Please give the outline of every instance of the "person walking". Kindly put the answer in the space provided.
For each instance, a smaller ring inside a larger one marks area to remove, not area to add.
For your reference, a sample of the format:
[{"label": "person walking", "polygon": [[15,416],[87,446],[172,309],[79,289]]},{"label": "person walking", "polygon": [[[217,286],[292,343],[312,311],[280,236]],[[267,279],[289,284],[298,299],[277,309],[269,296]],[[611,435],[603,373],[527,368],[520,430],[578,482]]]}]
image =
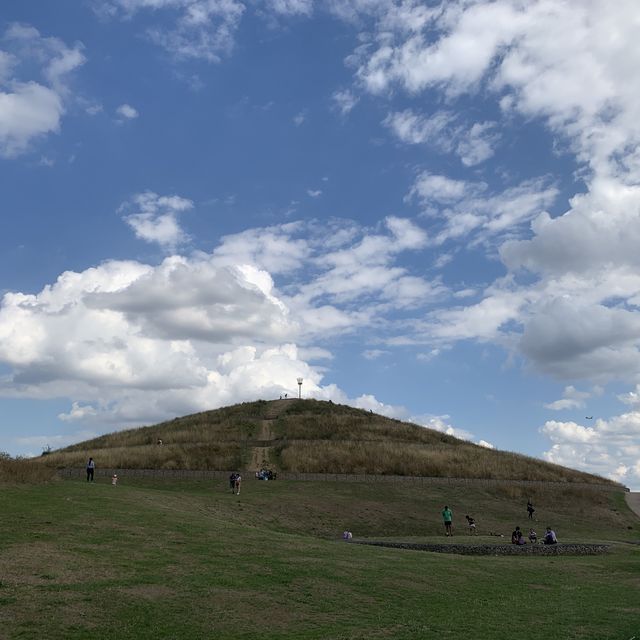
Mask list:
[{"label": "person walking", "polygon": [[452,536],[452,520],[453,516],[452,512],[446,504],[442,512],[443,521],[445,528],[445,536]]},{"label": "person walking", "polygon": [[530,499],[529,499],[527,503],[527,505],[528,519],[534,520],[533,515],[534,514],[535,510],[532,503]]},{"label": "person walking", "polygon": [[92,482],[94,481],[94,477],[95,463],[92,457],[90,457],[87,463],[86,468],[87,478],[87,482]]},{"label": "person walking", "polygon": [[476,523],[474,518],[468,515],[465,516],[465,517],[468,523],[469,530],[469,534],[472,535],[477,535]]},{"label": "person walking", "polygon": [[234,472],[232,472],[229,477],[229,483],[230,491],[235,494],[235,487],[236,475],[238,475]]},{"label": "person walking", "polygon": [[242,479],[240,473],[237,473],[235,479],[235,491],[236,495],[240,494],[241,481]]}]

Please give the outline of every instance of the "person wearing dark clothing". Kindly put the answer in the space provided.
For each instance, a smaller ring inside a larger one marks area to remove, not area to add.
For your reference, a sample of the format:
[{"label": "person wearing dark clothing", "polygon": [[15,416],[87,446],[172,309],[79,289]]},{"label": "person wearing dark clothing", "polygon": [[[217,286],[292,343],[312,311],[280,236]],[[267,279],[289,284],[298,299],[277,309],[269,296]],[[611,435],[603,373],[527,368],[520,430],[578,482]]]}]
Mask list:
[{"label": "person wearing dark clothing", "polygon": [[512,544],[522,545],[527,543],[519,526],[516,526],[515,530],[512,533],[511,540]]},{"label": "person wearing dark clothing", "polygon": [[476,524],[475,520],[472,516],[466,515],[465,517],[468,523],[469,530],[469,534],[472,535],[477,535]]},{"label": "person wearing dark clothing", "polygon": [[229,477],[229,481],[230,489],[232,493],[235,493],[236,473],[232,472]]},{"label": "person wearing dark clothing", "polygon": [[94,481],[94,477],[95,463],[92,457],[90,457],[87,464],[86,468],[87,478],[87,482],[92,482]]},{"label": "person wearing dark clothing", "polygon": [[533,519],[533,514],[535,510],[530,500],[527,503],[527,507],[528,517],[529,519]]}]

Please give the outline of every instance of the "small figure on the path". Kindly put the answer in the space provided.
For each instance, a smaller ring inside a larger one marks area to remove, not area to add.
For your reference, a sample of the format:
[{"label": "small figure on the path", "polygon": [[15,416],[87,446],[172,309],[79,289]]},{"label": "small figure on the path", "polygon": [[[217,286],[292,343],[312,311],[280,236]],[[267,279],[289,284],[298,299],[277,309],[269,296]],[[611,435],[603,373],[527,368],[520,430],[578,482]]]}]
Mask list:
[{"label": "small figure on the path", "polygon": [[465,516],[465,517],[468,523],[469,530],[469,534],[472,535],[477,535],[476,523],[474,518],[468,515]]},{"label": "small figure on the path", "polygon": [[535,510],[531,501],[532,500],[528,500],[527,505],[528,518],[530,519],[534,519],[533,516],[533,514]]},{"label": "small figure on the path", "polygon": [[353,536],[351,531],[345,530],[342,535],[342,536],[345,541],[349,541],[351,540]]},{"label": "small figure on the path", "polygon": [[551,527],[547,527],[546,530],[543,540],[544,545],[548,545],[557,544],[557,537],[555,531],[552,530]]},{"label": "small figure on the path", "polygon": [[442,515],[445,528],[445,536],[452,536],[452,520],[453,516],[452,512],[446,504],[442,512]]},{"label": "small figure on the path", "polygon": [[90,457],[87,463],[86,468],[87,478],[87,482],[93,482],[94,480],[95,463],[92,457]]},{"label": "small figure on the path", "polygon": [[240,495],[240,490],[242,477],[241,476],[238,472],[235,476],[235,491],[236,495]]},{"label": "small figure on the path", "polygon": [[235,492],[235,488],[236,474],[235,472],[232,472],[229,477],[229,484],[231,492],[233,493]]},{"label": "small figure on the path", "polygon": [[532,528],[530,528],[528,537],[531,543],[533,544],[537,543],[537,535],[536,531]]}]

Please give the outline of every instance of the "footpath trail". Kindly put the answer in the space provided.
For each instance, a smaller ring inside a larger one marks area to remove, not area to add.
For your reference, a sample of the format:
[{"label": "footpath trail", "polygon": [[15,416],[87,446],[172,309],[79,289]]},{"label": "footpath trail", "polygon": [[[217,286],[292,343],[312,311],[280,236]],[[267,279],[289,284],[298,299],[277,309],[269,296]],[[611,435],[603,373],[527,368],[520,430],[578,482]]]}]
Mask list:
[{"label": "footpath trail", "polygon": [[257,471],[264,468],[271,468],[275,471],[277,471],[270,459],[270,451],[272,447],[263,443],[274,440],[275,438],[272,428],[272,423],[285,409],[291,399],[281,399],[270,402],[265,412],[265,418],[260,423],[260,429],[256,439],[262,442],[262,446],[256,446],[252,447],[251,452],[250,462],[248,466],[248,471]]},{"label": "footpath trail", "polygon": [[625,495],[625,499],[630,509],[640,518],[640,492],[626,492]]}]

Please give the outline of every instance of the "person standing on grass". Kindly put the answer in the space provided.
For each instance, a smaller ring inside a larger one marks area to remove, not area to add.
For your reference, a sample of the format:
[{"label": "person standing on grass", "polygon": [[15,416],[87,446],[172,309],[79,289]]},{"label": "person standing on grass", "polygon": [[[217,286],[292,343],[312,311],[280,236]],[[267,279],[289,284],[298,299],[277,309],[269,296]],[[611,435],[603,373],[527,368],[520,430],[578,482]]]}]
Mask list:
[{"label": "person standing on grass", "polygon": [[235,491],[235,487],[236,475],[238,475],[234,472],[232,472],[229,477],[229,484],[231,492],[234,493]]},{"label": "person standing on grass", "polygon": [[452,536],[452,520],[453,514],[449,508],[446,504],[442,512],[442,515],[445,528],[445,536]]},{"label": "person standing on grass", "polygon": [[240,473],[237,473],[235,477],[235,491],[236,495],[240,494],[241,481],[242,479]]},{"label": "person standing on grass", "polygon": [[94,481],[94,477],[95,463],[92,457],[90,457],[87,463],[86,468],[87,478],[87,482],[92,482]]},{"label": "person standing on grass", "polygon": [[529,519],[533,519],[533,514],[535,510],[532,503],[530,499],[529,499],[527,503],[527,507],[528,517]]}]

